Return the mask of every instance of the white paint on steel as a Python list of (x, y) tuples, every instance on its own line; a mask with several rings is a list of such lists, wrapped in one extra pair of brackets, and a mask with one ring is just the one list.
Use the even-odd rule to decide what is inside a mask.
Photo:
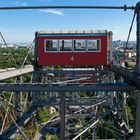
[(1, 72), (0, 73), (0, 81), (8, 79), (14, 77), (29, 73), (34, 71), (33, 68), (33, 66), (32, 65), (28, 65), (28, 66), (22, 68), (16, 69), (12, 69)]

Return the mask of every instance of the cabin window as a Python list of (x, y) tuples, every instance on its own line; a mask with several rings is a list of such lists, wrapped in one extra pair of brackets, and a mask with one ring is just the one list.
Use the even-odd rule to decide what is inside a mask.
[(58, 40), (46, 40), (44, 41), (45, 51), (57, 51), (58, 49)]
[(86, 49), (86, 40), (74, 40), (74, 51), (85, 51)]
[(96, 39), (97, 40), (93, 39), (95, 40), (87, 40), (87, 50), (90, 51), (100, 51), (101, 41)]
[(59, 40), (59, 45), (60, 51), (72, 51), (72, 40)]

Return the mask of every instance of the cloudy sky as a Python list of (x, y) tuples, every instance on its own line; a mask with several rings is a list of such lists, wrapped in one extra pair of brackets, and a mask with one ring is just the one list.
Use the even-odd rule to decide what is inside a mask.
[[(91, 10), (83, 9), (85, 10), (74, 9), (76, 10), (68, 9), (45, 9), (43, 10), (28, 10), (4, 11), (0, 11), (0, 30), (4, 36), (7, 42), (32, 42), (34, 38), (34, 35), (35, 31), (56, 30), (84, 30), (89, 29), (96, 30), (101, 29), (101, 30), (105, 29), (109, 31), (113, 31), (114, 40), (126, 40), (134, 12), (135, 11), (129, 10), (125, 11), (121, 10)], [(15, 6), (56, 6), (60, 5), (60, 6), (71, 5), (80, 6), (78, 5), (89, 6), (124, 6), (125, 4), (128, 6), (135, 6), (135, 4), (140, 0), (1, 0), (0, 3), (0, 7)], [(130, 40), (135, 40), (136, 28), (136, 26), (134, 26), (131, 36)], [(2, 42), (1, 38), (0, 42)], [(136, 24), (135, 22), (134, 25)]]

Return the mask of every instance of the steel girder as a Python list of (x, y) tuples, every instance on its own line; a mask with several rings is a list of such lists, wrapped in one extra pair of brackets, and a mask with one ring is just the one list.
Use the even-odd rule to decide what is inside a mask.
[(46, 73), (59, 74), (94, 74), (96, 73), (105, 74), (109, 72), (106, 70), (97, 70), (93, 69), (95, 70), (91, 69), (80, 69), (82, 70), (78, 69), (80, 70), (74, 69), (66, 69), (62, 70), (42, 70), (36, 71), (36, 73), (45, 74), (45, 73), (48, 74)]
[(110, 69), (111, 70), (117, 74), (123, 77), (131, 82), (136, 88), (140, 90), (140, 75), (137, 74), (139, 73), (133, 72), (129, 72), (128, 70), (120, 68), (120, 67), (115, 66), (111, 66)]
[(69, 84), (71, 85), (65, 84), (0, 84), (0, 91), (19, 92), (51, 92), (88, 92), (103, 91), (108, 92), (115, 91), (119, 91), (123, 92), (124, 91), (129, 91), (138, 90), (133, 85), (129, 85), (126, 83), (109, 83), (105, 84), (101, 83), (103, 84), (86, 84), (81, 86), (81, 84)]

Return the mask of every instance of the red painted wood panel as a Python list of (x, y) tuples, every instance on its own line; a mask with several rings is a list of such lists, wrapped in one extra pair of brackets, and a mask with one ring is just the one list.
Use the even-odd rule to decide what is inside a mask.
[[(38, 62), (39, 66), (52, 66), (50, 65), (58, 66), (56, 65), (65, 66), (92, 66), (103, 65), (107, 65), (107, 36), (64, 36), (60, 36), (54, 37), (55, 36), (51, 37), (39, 37), (37, 38), (38, 46)], [(101, 52), (53, 52), (44, 52), (44, 40), (46, 39), (101, 39)]]

